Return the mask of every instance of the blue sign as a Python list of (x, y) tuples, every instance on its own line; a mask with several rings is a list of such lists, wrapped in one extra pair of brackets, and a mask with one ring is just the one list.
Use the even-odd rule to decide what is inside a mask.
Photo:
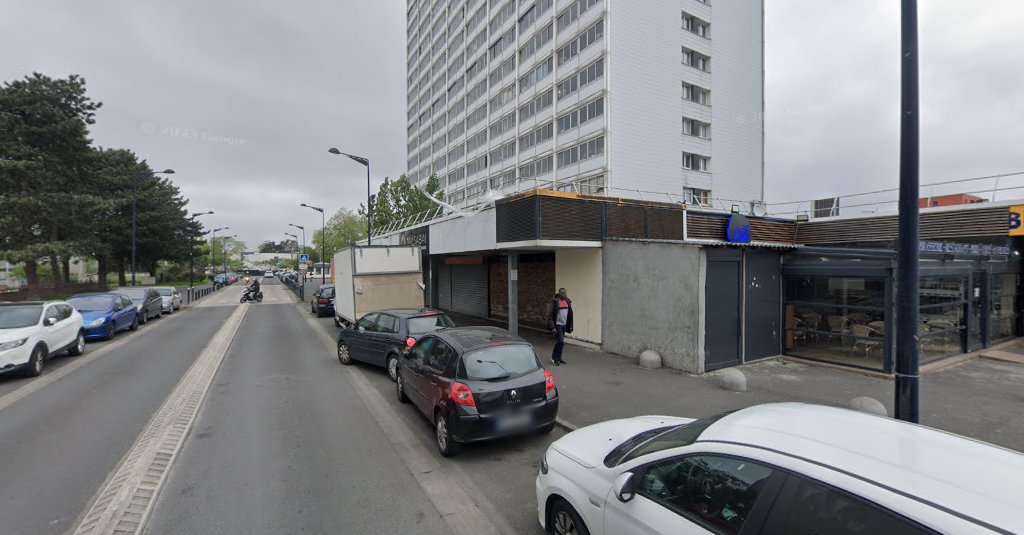
[(309, 255), (307, 254), (303, 254), (301, 255), (300, 256), (300, 263), (308, 263), (309, 261)]
[(730, 243), (750, 243), (750, 224), (748, 219), (742, 214), (732, 214), (729, 219), (727, 225), (726, 241)]

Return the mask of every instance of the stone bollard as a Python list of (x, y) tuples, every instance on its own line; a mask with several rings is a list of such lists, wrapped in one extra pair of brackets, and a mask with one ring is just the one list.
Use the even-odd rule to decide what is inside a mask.
[(867, 397), (859, 397), (852, 399), (849, 403), (849, 408), (859, 411), (888, 417), (888, 413), (886, 407), (879, 401), (873, 398)]
[(662, 365), (662, 358), (658, 353), (649, 349), (644, 351), (639, 355), (638, 362), (639, 366), (649, 369), (659, 369)]
[(745, 376), (742, 371), (734, 368), (728, 368), (718, 372), (719, 386), (724, 389), (735, 392), (743, 392), (747, 390), (747, 384)]

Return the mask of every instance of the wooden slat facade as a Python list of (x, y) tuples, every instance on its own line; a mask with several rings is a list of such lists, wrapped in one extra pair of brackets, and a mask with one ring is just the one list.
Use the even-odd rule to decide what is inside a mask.
[[(805, 245), (821, 245), (866, 242), (882, 242), (895, 240), (898, 232), (898, 218), (897, 215), (796, 223), (796, 242)], [(1007, 232), (1008, 218), (1007, 208), (1003, 207), (958, 211), (930, 212), (922, 212), (920, 218), (919, 235), (921, 239), (932, 239), (967, 238), (1005, 236)]]

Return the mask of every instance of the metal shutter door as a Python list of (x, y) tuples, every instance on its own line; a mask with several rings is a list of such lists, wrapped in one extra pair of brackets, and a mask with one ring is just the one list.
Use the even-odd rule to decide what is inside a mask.
[(451, 265), (451, 310), (476, 317), (484, 318), (488, 317), (488, 278), (486, 265)]
[(444, 310), (452, 310), (451, 280), (451, 273), (450, 266), (446, 265), (440, 265), (438, 272), (438, 303), (437, 307)]

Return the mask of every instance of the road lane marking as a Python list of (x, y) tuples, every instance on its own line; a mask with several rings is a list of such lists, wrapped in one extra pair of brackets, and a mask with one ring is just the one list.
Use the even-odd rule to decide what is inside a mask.
[(89, 507), (80, 519), (73, 533), (77, 535), (125, 535), (141, 533), (168, 474), (194, 422), (216, 373), (249, 307), (243, 306), (236, 309), (211, 339), (155, 414), (92, 500)]
[[(452, 476), (421, 443), (394, 409), (370, 383), (361, 370), (354, 366), (340, 366), (363, 402), (435, 508), (455, 535), (470, 534), (498, 534), (502, 533), (488, 517), (466, 491), (456, 477)], [(336, 354), (336, 341), (323, 331), (315, 320), (303, 312), (299, 312), (325, 345), (330, 355)]]
[(157, 325), (143, 327), (144, 331), (132, 333), (125, 337), (117, 338), (110, 343), (94, 351), (88, 351), (81, 357), (62, 357), (73, 359), (73, 361), (57, 369), (46, 372), (40, 377), (34, 379), (0, 397), (0, 412), (17, 402), (35, 392), (57, 381), (85, 365), (134, 340), (153, 329), (174, 321), (181, 316), (180, 310), (179, 313), (169, 316), (164, 316)]

